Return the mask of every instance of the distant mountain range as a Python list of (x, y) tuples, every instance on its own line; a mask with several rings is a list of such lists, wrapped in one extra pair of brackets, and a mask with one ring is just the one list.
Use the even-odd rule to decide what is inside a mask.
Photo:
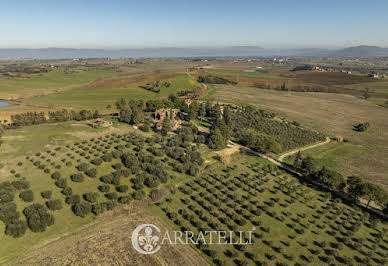
[(103, 49), (81, 49), (63, 48), (19, 49), (0, 49), (0, 60), (31, 59), (55, 59), (78, 58), (99, 58), (108, 57), (112, 58), (139, 57), (190, 57), (223, 56), (316, 56), (355, 57), (371, 57), (388, 56), (388, 48), (383, 48), (375, 46), (361, 46), (353, 47), (337, 50), (333, 50), (317, 48), (289, 49), (267, 49), (256, 46), (230, 46), (232, 47), (214, 48), (174, 48), (176, 47), (166, 48), (120, 49), (115, 50)]

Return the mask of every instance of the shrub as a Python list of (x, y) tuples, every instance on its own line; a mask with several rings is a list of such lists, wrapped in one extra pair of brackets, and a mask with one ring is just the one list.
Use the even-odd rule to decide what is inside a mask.
[(110, 186), (108, 185), (102, 185), (98, 186), (98, 189), (102, 192), (109, 192), (110, 188)]
[(133, 199), (137, 200), (141, 200), (145, 198), (145, 196), (146, 196), (144, 191), (142, 190), (137, 190), (139, 191), (135, 191), (132, 196), (133, 198)]
[(79, 171), (83, 172), (87, 170), (89, 166), (88, 165), (87, 163), (82, 163), (76, 166), (76, 167)]
[(78, 182), (80, 183), (84, 181), (84, 175), (82, 173), (79, 173), (71, 175), (71, 180), (74, 182)]
[(99, 195), (97, 192), (88, 192), (84, 194), (83, 197), (86, 200), (92, 203), (93, 203), (97, 202)]
[(117, 163), (111, 166), (113, 167), (113, 168), (117, 170), (120, 170), (122, 168), (122, 164), (121, 163)]
[(70, 187), (66, 187), (60, 192), (64, 195), (67, 196), (71, 196), (72, 194), (72, 188)]
[(16, 180), (18, 181), (14, 181), (11, 183), (14, 189), (17, 190), (21, 190), (28, 189), (30, 187), (30, 183), (26, 180)]
[(45, 190), (47, 191), (42, 191), (41, 194), (42, 198), (47, 199), (51, 199), (52, 195), (52, 191), (50, 190)]
[(32, 204), (24, 209), (23, 212), (27, 218), (27, 224), (31, 231), (36, 232), (43, 232), (47, 229), (45, 228), (54, 224), (54, 217), (50, 214), (48, 213), (46, 208), (44, 205), (38, 204)]
[(81, 198), (80, 195), (76, 194), (66, 197), (65, 201), (66, 203), (67, 204), (72, 205), (77, 204), (81, 202)]
[(111, 162), (113, 159), (113, 157), (111, 153), (108, 153), (102, 156), (102, 160), (105, 162)]
[(80, 202), (82, 203), (78, 203), (74, 205), (73, 205), (72, 209), (75, 215), (79, 216), (83, 218), (90, 213), (92, 208), (90, 204), (86, 202)]
[(126, 185), (120, 185), (116, 187), (116, 190), (119, 192), (127, 192), (128, 190), (128, 186)]
[(55, 172), (50, 176), (54, 179), (57, 180), (60, 178), (61, 178), (61, 174), (57, 171)]
[(115, 185), (120, 185), (121, 179), (121, 177), (119, 176), (114, 176), (112, 179), (112, 184)]
[(96, 177), (97, 173), (97, 172), (96, 168), (91, 168), (87, 170), (86, 169), (85, 173), (87, 176), (92, 177)]
[(27, 227), (27, 223), (21, 220), (16, 220), (6, 225), (5, 234), (13, 237), (16, 238), (23, 236), (25, 234)]
[(124, 197), (120, 197), (118, 200), (119, 203), (126, 204), (130, 203), (132, 199), (132, 196), (122, 196)]
[(59, 178), (55, 183), (56, 186), (60, 188), (64, 188), (67, 187), (67, 180), (63, 178)]
[(91, 163), (98, 166), (102, 164), (103, 160), (100, 158), (96, 158), (92, 160), (91, 159)]
[(32, 202), (34, 200), (34, 196), (32, 190), (28, 190), (21, 192), (19, 195), (19, 196), (23, 201), (28, 202)]
[(111, 210), (115, 208), (116, 204), (116, 202), (112, 201), (108, 201), (101, 204), (104, 205), (106, 210)]
[(92, 213), (96, 215), (102, 214), (105, 210), (105, 205), (103, 204), (93, 204), (92, 207)]
[(46, 202), (46, 206), (49, 207), (47, 208), (53, 211), (62, 209), (63, 205), (62, 207), (62, 201), (60, 199), (56, 199), (54, 200), (50, 200)]
[(105, 196), (107, 198), (110, 200), (117, 200), (118, 198), (118, 194), (115, 192), (109, 192), (111, 193), (106, 193)]
[(113, 159), (114, 157), (116, 159), (121, 157), (122, 153), (121, 151), (115, 150), (112, 152)]

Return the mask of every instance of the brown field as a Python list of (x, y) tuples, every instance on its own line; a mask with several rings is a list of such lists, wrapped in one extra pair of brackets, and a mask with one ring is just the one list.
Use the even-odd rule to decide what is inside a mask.
[(131, 238), (132, 231), (140, 224), (149, 223), (155, 224), (163, 231), (170, 230), (167, 224), (157, 217), (152, 216), (143, 210), (143, 206), (127, 205), (99, 217), (92, 223), (84, 226), (74, 232), (70, 232), (65, 235), (53, 237), (34, 247), (15, 263), (19, 265), (91, 265), (189, 265), (209, 265), (200, 254), (189, 245), (173, 245), (163, 246), (156, 254), (150, 255), (143, 255), (139, 253), (132, 247)]
[(376, 81), (372, 78), (364, 76), (360, 76), (354, 75), (338, 72), (328, 72), (306, 71), (296, 71), (298, 72), (293, 72), (296, 78), (309, 82), (327, 85), (339, 85), (354, 84), (366, 82), (373, 82)]
[(157, 73), (145, 75), (136, 75), (132, 77), (128, 77), (119, 79), (105, 80), (99, 80), (92, 82), (82, 88), (87, 89), (103, 89), (110, 88), (123, 87), (129, 85), (143, 85), (146, 83), (150, 83), (159, 80), (169, 79), (175, 77), (179, 75), (183, 75), (186, 73), (184, 72), (170, 72), (166, 73)]
[[(331, 137), (342, 136), (349, 141), (344, 147), (330, 146), (323, 146), (319, 148), (323, 155), (320, 159), (330, 162), (332, 166), (346, 176), (356, 175), (388, 187), (388, 180), (387, 176), (388, 168), (388, 109), (349, 95), (325, 93), (293, 93), (245, 87), (231, 86), (218, 86), (214, 98), (225, 102), (240, 103), (249, 103), (265, 109), (273, 110), (285, 116), (290, 120), (298, 120), (308, 127), (315, 129), (326, 134)], [(360, 133), (352, 130), (352, 125), (368, 121), (372, 127), (366, 132)]]

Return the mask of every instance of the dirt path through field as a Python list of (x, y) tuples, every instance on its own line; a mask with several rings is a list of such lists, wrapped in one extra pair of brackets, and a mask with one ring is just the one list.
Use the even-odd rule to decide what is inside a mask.
[(282, 162), (284, 159), (285, 158), (294, 154), (300, 151), (303, 151), (314, 148), (327, 144), (330, 142), (330, 138), (328, 137), (327, 136), (325, 141), (310, 145), (306, 146), (296, 149), (289, 151), (285, 153), (280, 156), (279, 156), (278, 160)]

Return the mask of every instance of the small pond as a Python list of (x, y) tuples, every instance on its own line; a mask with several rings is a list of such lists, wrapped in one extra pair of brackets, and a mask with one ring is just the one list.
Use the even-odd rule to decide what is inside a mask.
[(1, 102), (0, 100), (0, 107), (5, 107), (9, 105), (7, 102)]

